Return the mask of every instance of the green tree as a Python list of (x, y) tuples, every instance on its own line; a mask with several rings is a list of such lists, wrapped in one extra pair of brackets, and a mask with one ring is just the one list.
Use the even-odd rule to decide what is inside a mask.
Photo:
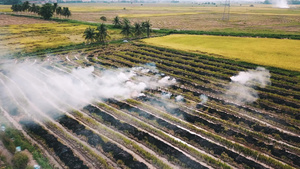
[(13, 168), (18, 169), (25, 169), (29, 160), (28, 156), (23, 152), (17, 152), (19, 153), (15, 153), (15, 155), (14, 155), (12, 160), (13, 166)]
[(41, 8), (39, 12), (39, 16), (40, 14), (45, 20), (49, 20), (53, 15), (53, 5), (49, 3), (45, 3), (47, 4), (44, 4)]
[(22, 5), (22, 11), (27, 11), (29, 9), (30, 5), (31, 4), (27, 1), (25, 1)]
[(34, 11), (35, 13), (39, 14), (40, 13), (41, 7), (40, 6), (36, 6), (36, 7)]
[(61, 16), (62, 14), (62, 9), (59, 5), (59, 7), (57, 7), (56, 11), (56, 15), (57, 15)]
[(11, 10), (12, 8), (13, 12), (17, 12), (22, 11), (22, 5), (20, 4), (14, 4), (13, 6), (12, 4)]
[(136, 37), (140, 37), (143, 33), (142, 27), (140, 23), (134, 23), (134, 34)]
[(121, 33), (122, 34), (127, 38), (129, 38), (130, 35), (132, 35), (131, 27), (130, 22), (128, 19), (124, 19)]
[(148, 21), (144, 21), (142, 24), (142, 26), (146, 31), (148, 39), (150, 36), (150, 29), (152, 25), (151, 26), (150, 20), (146, 20)]
[(113, 24), (115, 28), (121, 28), (122, 24), (122, 22), (121, 22), (119, 17), (117, 15), (113, 20)]
[(107, 39), (111, 38), (110, 37), (108, 33), (106, 25), (102, 23), (101, 25), (97, 27), (97, 31), (98, 31), (96, 34), (97, 41), (103, 44), (105, 44)]
[(32, 6), (29, 7), (28, 11), (34, 13), (36, 6), (33, 2)]
[(123, 20), (123, 24), (127, 24), (130, 25), (130, 23), (131, 23), (129, 19), (125, 18)]
[(87, 43), (91, 43), (95, 41), (95, 29), (93, 28), (89, 28), (91, 27), (85, 29), (87, 30), (84, 31), (84, 35), (83, 36), (87, 42)]
[(58, 3), (54, 3), (53, 6), (53, 12), (55, 13), (58, 6)]
[(71, 16), (71, 12), (68, 7), (63, 7), (62, 11), (62, 15), (66, 17), (66, 18), (70, 16)]

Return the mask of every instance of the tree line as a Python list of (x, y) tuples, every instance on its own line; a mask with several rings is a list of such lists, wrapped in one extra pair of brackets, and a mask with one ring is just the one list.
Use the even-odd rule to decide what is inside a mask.
[[(120, 28), (121, 30), (121, 34), (127, 39), (131, 37), (137, 38), (141, 38), (146, 34), (147, 37), (150, 37), (151, 27), (152, 26), (149, 20), (140, 23), (136, 22), (132, 26), (130, 21), (126, 18), (124, 18), (121, 22), (121, 20), (117, 15), (113, 20), (112, 24), (114, 28)], [(96, 28), (87, 28), (84, 32), (84, 37), (87, 42), (87, 43), (91, 43), (98, 42), (103, 44), (107, 43), (106, 42), (110, 37), (108, 33), (106, 25), (102, 23), (102, 24), (95, 29)], [(99, 18), (104, 21), (103, 17)]]
[(11, 8), (13, 12), (29, 12), (37, 14), (41, 16), (45, 19), (47, 20), (51, 18), (54, 14), (61, 16), (59, 17), (63, 16), (67, 18), (67, 17), (71, 16), (71, 12), (68, 7), (61, 7), (56, 3), (53, 4), (47, 3), (41, 6), (40, 6), (33, 4), (35, 3), (31, 4), (27, 1), (22, 4), (13, 4)]

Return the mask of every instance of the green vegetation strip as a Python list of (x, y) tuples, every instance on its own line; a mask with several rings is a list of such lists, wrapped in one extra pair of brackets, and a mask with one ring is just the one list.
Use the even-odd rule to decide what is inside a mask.
[[(7, 128), (6, 128), (5, 132), (0, 135), (0, 139), (1, 139), (4, 145), (11, 153), (15, 153), (16, 148), (17, 146), (21, 146), (22, 149), (26, 149), (30, 152), (32, 153), (33, 157), (37, 162), (43, 169), (51, 169), (53, 168), (50, 164), (48, 160), (48, 159), (43, 156), (41, 151), (37, 146), (33, 145), (26, 140), (22, 133), (19, 131), (15, 129), (9, 127)], [(13, 138), (14, 140), (10, 139)]]
[(181, 34), (200, 35), (208, 35), (223, 36), (227, 36), (246, 37), (258, 37), (267, 38), (286, 39), (294, 39), (298, 40), (300, 39), (300, 35), (292, 34), (285, 34), (261, 33), (250, 33), (235, 31), (229, 32), (221, 31), (223, 30), (217, 31), (207, 31), (189, 30), (179, 30), (165, 29), (161, 29), (159, 30), (154, 30), (152, 31), (157, 33), (172, 34)]

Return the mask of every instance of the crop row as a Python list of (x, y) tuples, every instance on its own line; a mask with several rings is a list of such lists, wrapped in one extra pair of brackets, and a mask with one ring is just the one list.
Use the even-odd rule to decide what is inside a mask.
[(251, 135), (246, 135), (236, 130), (229, 129), (232, 127), (230, 126), (228, 130), (228, 125), (224, 126), (226, 125), (218, 123), (213, 123), (199, 116), (190, 114), (183, 110), (182, 109), (170, 107), (169, 104), (165, 104), (162, 100), (156, 98), (150, 97), (144, 96), (146, 97), (140, 97), (143, 101), (147, 101), (149, 103), (153, 106), (157, 105), (158, 107), (162, 107), (166, 110), (165, 111), (171, 114), (188, 122), (201, 127), (205, 127), (209, 129), (213, 129), (213, 131), (219, 135), (225, 136), (227, 138), (229, 137), (234, 138), (235, 141), (240, 142), (247, 145), (251, 145), (267, 153), (266, 150), (268, 151), (279, 159), (283, 156), (284, 156), (291, 160), (295, 164), (299, 166), (300, 166), (299, 159), (300, 161), (300, 159), (297, 155), (293, 154), (288, 151), (284, 149), (280, 149), (274, 145), (269, 143), (270, 144), (266, 144), (265, 141), (269, 139), (268, 138), (264, 138), (265, 140), (256, 139)]
[[(206, 70), (207, 69), (208, 69), (212, 71), (221, 72), (231, 76), (234, 75), (233, 73), (237, 71), (243, 71), (247, 69), (255, 69), (255, 64), (250, 67), (247, 66), (246, 68), (242, 67), (245, 63), (237, 63), (230, 68), (231, 62), (233, 62), (234, 61), (229, 61), (219, 58), (215, 58), (203, 55), (193, 54), (188, 53), (184, 52), (181, 52), (174, 50), (162, 48), (159, 50), (155, 50), (155, 49), (160, 47), (146, 46), (148, 47), (142, 47), (142, 49), (133, 49), (134, 51), (145, 50), (152, 55), (156, 55), (168, 58), (168, 57), (175, 60), (176, 61), (182, 62), (186, 64), (191, 63), (195, 63), (199, 64), (200, 67), (204, 66)], [(299, 91), (299, 80), (296, 76), (290, 75), (293, 77), (289, 77), (288, 74), (279, 75), (277, 71), (271, 71), (272, 75), (271, 77), (272, 83), (272, 87), (276, 86), (285, 89), (289, 90), (291, 88), (297, 90), (295, 91)], [(228, 72), (228, 69), (232, 71)], [(169, 51), (167, 52), (164, 51)]]
[(66, 166), (70, 168), (79, 169), (88, 169), (88, 167), (87, 166), (83, 164), (82, 160), (75, 156), (70, 148), (60, 142), (56, 137), (49, 133), (48, 132), (48, 131), (43, 128), (38, 124), (33, 121), (27, 120), (25, 120), (20, 122), (27, 130), (45, 141), (45, 143), (48, 147), (53, 149), (55, 153)]
[[(178, 122), (186, 127), (190, 126), (179, 121), (175, 119), (177, 125), (171, 123), (159, 117), (152, 115), (147, 112), (136, 107), (132, 107), (132, 106), (126, 103), (117, 101), (110, 98), (107, 103), (117, 105), (121, 109), (125, 110), (135, 117), (140, 118), (145, 120), (142, 121), (148, 122), (152, 121), (151, 124), (164, 131), (172, 133), (181, 138), (182, 138), (191, 144), (201, 148), (217, 156), (221, 156), (224, 152), (235, 162), (239, 164), (244, 164), (252, 167), (257, 166), (254, 168), (265, 168), (260, 164), (255, 162), (227, 148), (226, 147), (232, 147), (242, 153), (248, 156), (257, 157), (257, 152), (244, 147), (238, 144), (233, 143), (221, 137), (205, 131), (194, 128), (198, 132), (204, 135), (208, 135), (216, 140), (222, 144), (227, 145), (225, 147), (215, 143), (210, 141), (203, 137), (188, 130), (184, 129), (177, 124)], [(262, 154), (261, 153), (259, 159), (265, 162), (270, 165), (278, 165), (277, 167), (281, 166), (281, 167), (285, 166), (273, 159), (267, 157)]]
[(133, 137), (140, 142), (145, 142), (149, 144), (148, 146), (152, 147), (157, 150), (155, 151), (161, 152), (169, 157), (169, 161), (170, 160), (174, 159), (179, 161), (178, 163), (182, 165), (183, 166), (190, 168), (207, 168), (194, 161), (181, 152), (175, 149), (171, 146), (159, 140), (154, 137), (143, 131), (138, 130), (137, 128), (127, 123), (121, 122), (122, 121), (116, 119), (112, 116), (101, 110), (91, 105), (89, 105), (83, 108), (92, 114), (93, 113), (100, 117), (103, 121), (104, 122), (116, 128), (116, 129), (125, 133), (127, 133)]
[[(184, 58), (185, 59), (189, 59), (193, 60), (195, 59), (204, 63), (209, 64), (215, 64), (219, 66), (228, 66), (227, 69), (238, 70), (242, 71), (240, 70), (252, 69), (256, 67), (257, 67), (257, 65), (249, 63), (236, 61), (227, 59), (215, 57), (207, 55), (194, 53), (186, 52), (173, 49), (166, 48), (148, 45), (143, 44), (139, 43), (140, 44), (133, 44), (139, 47), (143, 47), (148, 49), (146, 50), (153, 51), (159, 53), (165, 52), (169, 54), (171, 56), (179, 56)], [(286, 80), (290, 80), (294, 83), (298, 81), (296, 75), (295, 77), (295, 72), (284, 70), (274, 69), (276, 70), (271, 70), (271, 73), (274, 73), (276, 77), (277, 76), (286, 81)]]
[[(236, 74), (236, 70), (228, 72), (228, 69), (226, 69), (222, 68), (226, 65), (213, 66), (207, 65), (203, 60), (199, 61), (196, 62), (194, 58), (185, 58), (184, 56), (180, 55), (176, 56), (172, 56), (165, 54), (164, 54), (157, 52), (153, 52), (148, 50), (144, 48), (140, 49), (136, 49), (131, 49), (132, 52), (144, 55), (153, 57), (154, 58), (159, 58), (170, 61), (178, 66), (181, 66), (185, 68), (197, 70), (197, 69), (202, 68), (201, 71), (197, 71), (197, 72), (201, 72), (202, 74), (206, 74), (211, 75), (217, 78), (221, 78), (221, 79), (226, 81), (230, 81), (229, 77), (235, 74)], [(271, 78), (272, 80), (272, 84), (275, 85), (279, 83), (276, 79), (278, 79), (278, 77), (277, 76), (272, 74)], [(292, 88), (299, 83), (299, 79), (295, 79), (288, 85), (292, 87)], [(290, 81), (285, 79), (284, 78), (285, 82), (289, 82)], [(273, 76), (277, 77), (274, 80)], [(242, 69), (238, 70), (242, 72)], [(282, 85), (281, 81), (280, 85)]]
[(73, 116), (77, 118), (75, 119), (80, 119), (81, 122), (83, 122), (90, 127), (96, 130), (101, 131), (101, 134), (112, 139), (122, 145), (129, 149), (133, 150), (134, 152), (138, 154), (146, 160), (151, 163), (158, 168), (171, 169), (171, 168), (172, 167), (167, 164), (166, 164), (158, 157), (156, 155), (149, 152), (149, 149), (146, 149), (140, 145), (141, 144), (112, 129), (107, 126), (110, 126), (109, 123), (105, 122), (100, 116), (94, 113), (88, 113), (89, 115), (86, 114), (76, 110), (75, 110), (71, 112)]
[[(231, 111), (227, 109), (221, 110), (213, 105), (214, 104), (210, 104), (211, 106), (209, 107), (205, 105), (200, 104), (196, 107), (211, 114), (217, 114), (221, 119), (225, 120), (229, 120), (237, 124), (239, 124), (242, 122), (248, 126), (248, 127), (253, 129), (256, 131), (263, 132), (265, 134), (278, 134), (284, 140), (295, 143), (299, 143), (299, 141), (300, 141), (298, 136), (294, 136), (280, 131), (277, 129), (258, 124), (259, 123), (252, 121), (254, 120), (244, 118), (244, 117), (239, 116), (239, 113), (235, 113), (231, 109)], [(183, 95), (188, 97), (189, 96), (184, 94), (186, 93), (192, 93), (193, 97), (197, 97), (202, 94), (201, 93), (184, 88), (186, 89), (179, 88), (185, 93), (182, 93)], [(208, 98), (210, 102), (215, 101), (215, 103), (222, 105), (221, 106), (225, 104), (221, 101), (212, 97), (208, 96)], [(241, 107), (237, 107), (241, 110), (245, 109), (249, 111), (249, 109), (247, 108)], [(255, 130), (254, 126), (257, 126), (256, 130)], [(177, 86), (173, 86), (174, 89)], [(254, 111), (252, 110), (252, 112), (256, 112)]]
[[(290, 138), (285, 136), (287, 135), (285, 134), (284, 134), (281, 136), (285, 139), (291, 140), (290, 139)], [(123, 62), (123, 60), (121, 59), (113, 59), (119, 62)], [(128, 65), (132, 64), (128, 62), (128, 60), (125, 61), (129, 64)], [(246, 108), (244, 108), (240, 106), (240, 108), (244, 109)], [(224, 102), (225, 101), (220, 101), (223, 102)], [(110, 59), (112, 59), (111, 57)], [(160, 66), (159, 64), (158, 66)], [(167, 73), (167, 72), (166, 71), (166, 73)], [(198, 87), (199, 87), (199, 86), (198, 85)], [(210, 90), (211, 90), (211, 89), (210, 88)], [(198, 93), (198, 95), (199, 95), (199, 94)], [(223, 104), (224, 104), (225, 103), (223, 103)]]
[[(166, 65), (158, 63), (156, 66), (167, 73), (179, 78), (180, 79), (186, 79), (185, 76), (189, 76), (188, 77), (193, 79), (193, 81), (197, 80), (197, 87), (202, 84), (208, 87), (205, 87), (207, 91), (217, 94), (222, 94), (222, 93), (219, 88), (214, 87), (211, 85), (207, 86), (208, 84), (210, 81), (208, 81), (199, 76), (198, 74), (190, 72), (186, 72), (186, 71), (175, 67), (171, 67), (172, 64)], [(120, 54), (115, 54), (115, 56), (108, 57), (104, 56), (107, 59), (109, 59), (119, 63), (123, 63), (127, 66), (131, 66), (135, 65), (129, 62), (142, 63), (147, 63), (149, 60), (145, 60), (118, 53)], [(276, 106), (276, 113), (282, 112), (280, 113), (284, 114), (288, 113), (291, 115), (297, 115), (294, 110), (295, 109), (287, 109), (286, 106), (282, 105), (283, 109), (285, 110), (280, 110), (282, 109), (278, 108), (282, 106)], [(263, 104), (259, 104), (261, 105), (269, 110), (274, 110), (274, 108), (267, 106), (269, 105)], [(192, 80), (188, 79), (184, 82), (188, 82)], [(199, 85), (199, 80), (200, 80), (200, 84)]]
[[(272, 123), (279, 124), (283, 127), (287, 128), (288, 129), (293, 129), (293, 131), (297, 132), (299, 127), (295, 124), (297, 124), (296, 121), (294, 126), (292, 123), (287, 123), (287, 119), (286, 114), (284, 118), (280, 117), (274, 116), (274, 114), (264, 113), (256, 109), (251, 108), (251, 107), (239, 105), (225, 100), (220, 99), (217, 97), (213, 97), (213, 95), (209, 95), (209, 100), (213, 101), (221, 105), (228, 106), (233, 105), (229, 108), (232, 110), (247, 112), (251, 114), (253, 117), (253, 115), (259, 118), (263, 117), (264, 120), (267, 120)], [(177, 85), (175, 85), (171, 88), (177, 91), (184, 92), (190, 96), (192, 100), (198, 101), (196, 100), (200, 98), (198, 96), (202, 94), (201, 90), (202, 91), (205, 91), (203, 87), (199, 86), (195, 86), (195, 88), (182, 87)], [(194, 85), (185, 81), (184, 84)], [(298, 118), (298, 114), (297, 114), (294, 116), (296, 120)], [(199, 91), (197, 90), (200, 89)]]
[[(187, 64), (188, 61), (184, 60), (179, 61), (175, 59), (177, 58), (172, 57), (172, 59), (169, 59), (165, 57), (160, 57), (160, 55), (146, 52), (146, 53), (141, 50), (137, 50), (133, 52), (126, 52), (126, 54), (131, 56), (134, 57), (141, 58), (150, 59), (155, 62), (160, 62), (170, 67), (171, 66), (175, 66), (173, 67), (179, 68), (186, 71), (193, 72), (199, 75), (205, 79), (213, 80), (214, 78), (213, 77), (217, 78), (228, 81), (230, 79), (228, 75), (221, 74), (225, 71), (223, 70), (217, 70), (209, 71), (205, 69), (200, 69), (196, 66), (199, 65), (200, 67), (200, 64), (196, 64), (191, 67), (190, 64)], [(261, 91), (258, 95), (263, 96), (265, 97), (259, 97), (263, 99), (267, 97), (264, 95), (268, 95), (268, 99), (272, 99), (272, 101), (278, 104), (283, 104), (283, 103), (288, 106), (295, 108), (299, 108), (298, 104), (293, 102), (294, 101), (289, 101), (290, 99), (283, 96), (274, 95), (273, 93), (272, 95)], [(225, 81), (224, 82), (220, 81), (216, 81), (217, 79), (214, 81), (219, 82), (218, 85), (222, 88), (226, 87)], [(222, 84), (223, 82), (223, 86), (220, 86)], [(208, 76), (210, 77), (208, 79), (207, 75)], [(148, 57), (146, 56), (150, 56), (150, 58)], [(170, 62), (166, 62), (166, 60), (168, 61)], [(284, 102), (281, 100), (285, 100)], [(161, 59), (158, 59), (156, 58), (160, 58)]]

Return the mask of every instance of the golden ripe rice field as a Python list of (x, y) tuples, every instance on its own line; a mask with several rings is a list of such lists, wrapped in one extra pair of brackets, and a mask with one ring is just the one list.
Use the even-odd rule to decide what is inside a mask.
[(202, 35), (180, 35), (179, 34), (142, 40), (149, 44), (172, 48), (187, 51), (198, 52), (202, 52), (220, 55), (226, 58), (234, 59), (267, 66), (272, 66), (286, 69), (300, 71), (300, 59), (299, 55), (300, 47), (300, 40), (279, 39), (259, 38), (233, 37), (226, 37)]

